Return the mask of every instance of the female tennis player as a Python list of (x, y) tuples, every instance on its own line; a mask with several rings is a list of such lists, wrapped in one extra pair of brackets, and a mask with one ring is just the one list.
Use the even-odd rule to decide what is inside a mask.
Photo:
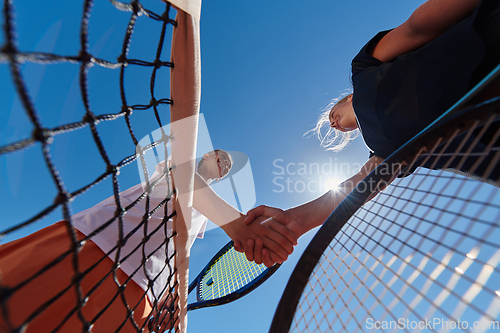
[[(353, 131), (359, 130), (371, 153), (369, 159), (359, 173), (342, 183), (337, 191), (330, 191), (314, 201), (285, 211), (275, 208), (260, 206), (248, 212), (246, 223), (250, 223), (254, 217), (262, 215), (270, 217), (288, 226), (299, 236), (324, 222), (329, 215), (356, 185), (390, 155), (442, 114), (500, 63), (500, 0), (429, 0), (415, 10), (409, 19), (395, 29), (379, 32), (365, 45), (352, 61), (353, 93), (343, 98), (321, 116), (315, 129), (322, 141), (332, 145), (330, 149), (337, 150), (346, 145)], [(247, 259), (271, 264), (261, 240), (245, 244)], [(325, 138), (319, 133), (325, 123), (331, 127)], [(248, 249), (255, 243), (255, 253)], [(235, 249), (241, 250), (240, 244), (236, 244)]]
[[(164, 208), (153, 211), (172, 192), (164, 172), (165, 161), (157, 165), (149, 183), (156, 183), (149, 195), (149, 200), (144, 196), (145, 184), (139, 184), (120, 193), (119, 198), (122, 207), (127, 207), (125, 214), (117, 214), (117, 198), (113, 196), (90, 208), (71, 217), (72, 223), (77, 230), (77, 240), (88, 239), (78, 252), (77, 259), (73, 256), (71, 248), (72, 243), (68, 234), (68, 222), (61, 221), (21, 239), (0, 246), (0, 284), (2, 291), (11, 293), (0, 306), (0, 332), (6, 332), (28, 321), (26, 332), (51, 332), (58, 328), (62, 332), (82, 332), (82, 319), (93, 323), (92, 332), (114, 332), (123, 324), (122, 332), (137, 332), (131, 319), (125, 322), (128, 308), (133, 311), (133, 317), (139, 328), (151, 315), (156, 300), (159, 308), (168, 300), (169, 286), (174, 287), (174, 268), (166, 263), (173, 262), (174, 249), (172, 237), (172, 222), (168, 221), (164, 227)], [(294, 238), (286, 239), (282, 234), (287, 235), (286, 227), (279, 225), (275, 231), (264, 224), (257, 223), (247, 226), (243, 223), (245, 216), (216, 195), (208, 185), (211, 181), (221, 179), (229, 173), (233, 162), (230, 154), (222, 150), (216, 150), (204, 155), (197, 167), (190, 233), (190, 243), (203, 235), (208, 218), (223, 229), (234, 240), (243, 242), (250, 238), (261, 238), (269, 240), (265, 245), (276, 251), (278, 261), (283, 261), (293, 249)], [(75, 278), (79, 280), (82, 298), (90, 294), (80, 312), (76, 289), (72, 284)], [(285, 250), (278, 245), (284, 242), (290, 243)], [(170, 200), (167, 204), (167, 211), (172, 212), (172, 204)], [(119, 262), (119, 269), (114, 273), (114, 262)], [(145, 212), (152, 212), (145, 224)], [(123, 238), (118, 251), (115, 245)], [(81, 274), (75, 275), (75, 264)], [(20, 285), (31, 276), (35, 277)]]

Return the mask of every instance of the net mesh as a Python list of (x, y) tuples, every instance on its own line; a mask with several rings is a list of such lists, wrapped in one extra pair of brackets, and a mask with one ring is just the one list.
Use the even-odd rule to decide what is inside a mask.
[(362, 182), (354, 192), (339, 206), (313, 240), (301, 259), (288, 284), (277, 311), (271, 328), (272, 332), (481, 332), (500, 329), (500, 190), (499, 168), (500, 146), (500, 99), (497, 97), (464, 111), (451, 113), (388, 159), (385, 163), (414, 172), (393, 182), (368, 203), (363, 204), (372, 192), (384, 187), (389, 176), (379, 169)]
[[(0, 154), (3, 163), (12, 163), (22, 152), (36, 150), (40, 157), (32, 159), (30, 168), (33, 173), (47, 174), (56, 190), (42, 190), (34, 201), (25, 204), (28, 217), (20, 222), (5, 222), (0, 236), (9, 240), (27, 228), (39, 229), (43, 218), (54, 218), (54, 213), (60, 212), (59, 219), (66, 221), (69, 248), (32, 275), (21, 275), (17, 285), (0, 283), (0, 296), (1, 330), (9, 332), (41, 331), (29, 323), (41, 317), (65, 294), (76, 294), (74, 303), (66, 312), (51, 320), (55, 326), (47, 331), (57, 331), (76, 317), (81, 327), (73, 331), (89, 332), (114, 301), (118, 301), (123, 315), (116, 318), (116, 325), (109, 331), (141, 331), (150, 329), (159, 332), (177, 330), (176, 287), (174, 263), (175, 253), (166, 253), (167, 259), (160, 273), (168, 271), (170, 281), (150, 303), (151, 309), (139, 322), (134, 314), (144, 310), (138, 307), (148, 298), (145, 291), (137, 302), (130, 303), (127, 293), (132, 278), (139, 270), (144, 270), (147, 260), (158, 251), (165, 251), (175, 234), (167, 231), (167, 225), (176, 213), (167, 210), (168, 196), (157, 205), (150, 204), (150, 191), (162, 180), (169, 180), (167, 167), (160, 179), (150, 183), (145, 157), (148, 152), (161, 149), (163, 156), (168, 156), (167, 145), (170, 136), (162, 129), (169, 121), (169, 105), (173, 103), (167, 94), (169, 90), (168, 73), (173, 64), (165, 59), (169, 58), (171, 33), (175, 26), (175, 11), (170, 4), (159, 1), (122, 3), (117, 1), (84, 1), (78, 28), (70, 41), (63, 41), (74, 46), (78, 51), (71, 55), (63, 55), (52, 52), (25, 51), (19, 47), (30, 35), (37, 33), (37, 22), (16, 21), (16, 9), (22, 19), (25, 4), (7, 0), (3, 2), (3, 43), (0, 54), (0, 63), (3, 73), (9, 73), (11, 83), (5, 88), (14, 95), (20, 107), (12, 116), (24, 119), (25, 132), (2, 139)], [(80, 111), (80, 119), (60, 124), (46, 115), (57, 109), (58, 87), (71, 85), (71, 81), (54, 83), (53, 95), (47, 97), (55, 102), (35, 103), (36, 89), (28, 72), (28, 66), (64, 77), (64, 71), (72, 70), (78, 73), (76, 83), (79, 90), (81, 105), (76, 105), (70, 95), (66, 101)], [(24, 288), (64, 260), (70, 260), (72, 283), (46, 299), (36, 309), (25, 315), (22, 322), (14, 321), (10, 301)], [(114, 218), (83, 238), (71, 223), (71, 203), (94, 188), (102, 189), (105, 185), (115, 198), (116, 210)], [(142, 253), (142, 266), (123, 279), (119, 278), (119, 265), (128, 258), (119, 254), (130, 235), (123, 230), (122, 217), (140, 202), (146, 202), (142, 222), (131, 233), (143, 234), (143, 242), (132, 251)], [(64, 162), (52, 156), (56, 147), (68, 140), (77, 141), (84, 137), (86, 146), (75, 148), (84, 160), (88, 151), (94, 151), (100, 160), (85, 166), (86, 172), (80, 178), (91, 180), (76, 188), (74, 178), (65, 177)], [(117, 220), (119, 228), (117, 243), (108, 253), (103, 253), (98, 261), (82, 271), (81, 253), (86, 247), (86, 241), (91, 240)], [(144, 192), (131, 203), (120, 201), (120, 185), (128, 185), (126, 180), (121, 181), (120, 175), (138, 172), (132, 166), (138, 163), (146, 183)], [(110, 277), (114, 283), (114, 295), (111, 301), (99, 308), (95, 316), (89, 316), (84, 307)], [(110, 271), (95, 282), (94, 287), (84, 292), (82, 282), (100, 264), (107, 260), (108, 254), (116, 259)], [(101, 58), (93, 54), (99, 42), (121, 46), (110, 52), (116, 58)], [(103, 32), (93, 30), (96, 20), (105, 21), (120, 16), (120, 23)], [(166, 246), (160, 245), (152, 251), (145, 251), (145, 245), (150, 237), (158, 233), (163, 235)], [(160, 127), (162, 136), (146, 145), (139, 145), (140, 138)], [(131, 40), (135, 30), (150, 35), (155, 32), (155, 45), (147, 44), (139, 37)], [(95, 80), (105, 80), (109, 75), (115, 78), (104, 92), (93, 88)], [(157, 212), (164, 212), (163, 221), (155, 228), (148, 228), (148, 219)], [(66, 8), (66, 4), (44, 4), (46, 15)], [(131, 48), (138, 55), (145, 46), (150, 51), (147, 60), (137, 59), (130, 55)], [(94, 36), (102, 37), (104, 33), (120, 30), (122, 36), (102, 41)], [(157, 278), (146, 274), (149, 291)], [(54, 192), (53, 201), (44, 207), (39, 205)], [(162, 300), (162, 295), (169, 295), (166, 302)], [(115, 70), (111, 74), (102, 70)], [(117, 135), (116, 141), (109, 141)]]

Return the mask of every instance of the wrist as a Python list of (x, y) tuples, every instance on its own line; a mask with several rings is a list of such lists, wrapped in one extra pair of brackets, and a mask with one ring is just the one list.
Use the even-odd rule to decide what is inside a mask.
[(334, 191), (328, 191), (320, 197), (303, 205), (293, 208), (287, 211), (295, 222), (291, 227), (298, 237), (312, 229), (322, 224), (345, 196)]
[(238, 221), (243, 221), (246, 217), (247, 216), (240, 213), (240, 217), (236, 219), (222, 225), (219, 227), (233, 240), (234, 240), (236, 229)]
[(288, 210), (290, 211), (287, 211), (291, 219), (290, 223), (287, 224), (287, 228), (288, 228), (299, 238), (306, 232), (308, 231), (303, 227), (305, 227), (302, 222), (303, 220), (301, 216), (292, 210)]

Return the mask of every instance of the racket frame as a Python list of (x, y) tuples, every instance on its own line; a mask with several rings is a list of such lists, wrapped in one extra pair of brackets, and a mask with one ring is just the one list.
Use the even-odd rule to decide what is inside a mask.
[(191, 283), (189, 286), (188, 293), (189, 295), (196, 287), (196, 295), (197, 301), (187, 305), (187, 311), (212, 306), (216, 306), (232, 302), (246, 295), (257, 288), (269, 278), (282, 264), (276, 264), (266, 269), (253, 280), (241, 288), (231, 293), (221, 297), (209, 300), (204, 300), (200, 298), (201, 283), (205, 275), (216, 262), (224, 255), (234, 247), (234, 243), (232, 240), (223, 247), (216, 254), (200, 272), (197, 276)]
[[(356, 187), (331, 214), (313, 238), (299, 260), (287, 284), (276, 310), (269, 332), (274, 333), (289, 332), (299, 301), (311, 275), (324, 252), (336, 235), (359, 208), (378, 192), (372, 183), (389, 182), (393, 176), (386, 172), (378, 172), (383, 166), (382, 164), (364, 179)], [(452, 136), (453, 129), (460, 128), (460, 133), (465, 133), (472, 127), (470, 111), (474, 112), (474, 119), (479, 121), (478, 126), (486, 123), (493, 108), (500, 110), (500, 96), (494, 97), (483, 102), (482, 97), (491, 98), (491, 87), (500, 87), (500, 64), (475, 87), (453, 106), (422, 131), (391, 155), (383, 162), (386, 166), (404, 163), (409, 164), (407, 168), (411, 170), (414, 164), (418, 166), (417, 159), (414, 158), (423, 147), (432, 147), (434, 142), (441, 138), (441, 145)], [(500, 121), (498, 115), (496, 121)]]

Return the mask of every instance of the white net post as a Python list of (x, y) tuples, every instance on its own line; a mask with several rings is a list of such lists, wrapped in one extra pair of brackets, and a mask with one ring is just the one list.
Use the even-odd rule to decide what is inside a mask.
[(176, 19), (177, 25), (174, 29), (172, 44), (172, 61), (174, 65), (171, 71), (171, 97), (174, 102), (171, 108), (172, 161), (174, 166), (172, 172), (177, 193), (174, 204), (177, 214), (174, 219), (175, 243), (176, 254), (175, 261), (177, 272), (177, 305), (179, 309), (176, 332), (186, 332), (187, 326), (187, 302), (189, 279), (189, 258), (190, 254), (189, 233), (191, 226), (191, 212), (193, 200), (193, 192), (195, 165), (196, 145), (201, 94), (201, 66), (199, 28), (199, 19), (201, 4), (201, 0), (172, 1), (178, 10)]

